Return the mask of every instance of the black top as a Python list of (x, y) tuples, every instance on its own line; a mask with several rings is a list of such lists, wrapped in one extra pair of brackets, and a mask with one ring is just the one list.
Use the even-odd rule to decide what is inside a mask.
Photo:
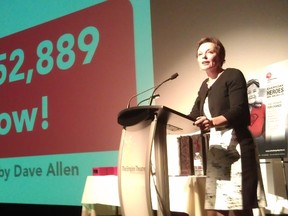
[(206, 96), (208, 96), (209, 102), (209, 107), (212, 117), (223, 115), (228, 121), (228, 127), (238, 128), (239, 127), (247, 127), (250, 123), (250, 114), (248, 100), (246, 81), (244, 75), (240, 70), (233, 68), (227, 68), (214, 83), (208, 90), (207, 84), (208, 78), (203, 81), (201, 86), (198, 92), (198, 96), (195, 101), (194, 105), (189, 115), (193, 119), (204, 115), (203, 111), (203, 107), (205, 100)]

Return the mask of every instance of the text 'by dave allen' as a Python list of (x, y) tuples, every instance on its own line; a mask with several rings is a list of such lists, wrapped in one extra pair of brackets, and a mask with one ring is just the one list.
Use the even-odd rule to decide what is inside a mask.
[(63, 162), (59, 161), (56, 162), (48, 164), (47, 169), (45, 166), (45, 169), (41, 167), (23, 167), (25, 166), (19, 164), (15, 164), (12, 168), (4, 168), (0, 167), (0, 180), (1, 178), (5, 181), (9, 180), (11, 176), (16, 178), (23, 177), (31, 177), (52, 176), (78, 176), (79, 174), (79, 167), (74, 165), (71, 166), (63, 165)]

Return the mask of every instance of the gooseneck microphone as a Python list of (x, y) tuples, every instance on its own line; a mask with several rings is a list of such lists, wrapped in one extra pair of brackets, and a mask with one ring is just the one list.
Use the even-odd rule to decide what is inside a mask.
[[(158, 85), (156, 86), (154, 86), (141, 92), (137, 94), (132, 96), (129, 100), (127, 106), (127, 108), (130, 108), (131, 103), (132, 99), (133, 99), (138, 96), (144, 93), (153, 89), (155, 90), (152, 93), (151, 97), (149, 97), (148, 101), (150, 98), (150, 105), (151, 105), (154, 98), (155, 98), (154, 94), (157, 89), (166, 82), (170, 80), (172, 80), (178, 77), (178, 73), (176, 73), (174, 74), (169, 78), (164, 81)], [(156, 96), (157, 98), (157, 95)]]
[[(151, 98), (150, 96), (149, 98), (147, 98), (139, 102), (137, 105), (138, 106), (144, 102), (152, 99)], [(161, 95), (157, 94), (152, 96), (153, 98), (153, 100), (160, 97), (160, 96)]]
[(145, 90), (146, 91), (143, 91), (137, 94), (132, 96), (129, 100), (127, 106), (127, 108), (130, 108), (130, 106), (132, 99), (133, 99), (138, 96), (146, 92), (155, 88), (154, 86), (150, 88)]
[(152, 93), (149, 105), (151, 106), (153, 101), (154, 97), (153, 97), (155, 92), (156, 92), (157, 89), (165, 83), (171, 80), (173, 80), (179, 76), (179, 75), (180, 74), (176, 73), (174, 74), (169, 78), (165, 80), (154, 88), (154, 91)]

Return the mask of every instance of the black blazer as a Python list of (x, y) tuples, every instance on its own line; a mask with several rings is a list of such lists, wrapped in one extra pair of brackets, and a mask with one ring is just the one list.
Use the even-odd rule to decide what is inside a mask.
[(222, 114), (228, 121), (227, 127), (237, 128), (242, 127), (247, 127), (250, 123), (250, 114), (248, 100), (247, 90), (247, 86), (245, 78), (243, 74), (240, 70), (233, 68), (227, 68), (208, 90), (207, 84), (208, 78), (203, 81), (201, 86), (198, 92), (198, 95), (195, 101), (192, 109), (189, 116), (194, 119), (205, 114), (203, 112), (203, 107), (206, 96), (208, 96), (210, 112), (213, 118)]

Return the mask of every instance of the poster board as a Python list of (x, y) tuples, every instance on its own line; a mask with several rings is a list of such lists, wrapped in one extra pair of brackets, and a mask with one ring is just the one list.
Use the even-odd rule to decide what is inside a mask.
[(260, 158), (282, 158), (287, 156), (287, 143), (288, 109), (288, 82), (286, 77), (288, 69), (288, 60), (278, 62), (265, 67), (260, 74), (256, 74), (249, 78), (246, 77), (248, 98), (250, 107), (251, 121), (249, 128), (253, 135), (258, 146)]

